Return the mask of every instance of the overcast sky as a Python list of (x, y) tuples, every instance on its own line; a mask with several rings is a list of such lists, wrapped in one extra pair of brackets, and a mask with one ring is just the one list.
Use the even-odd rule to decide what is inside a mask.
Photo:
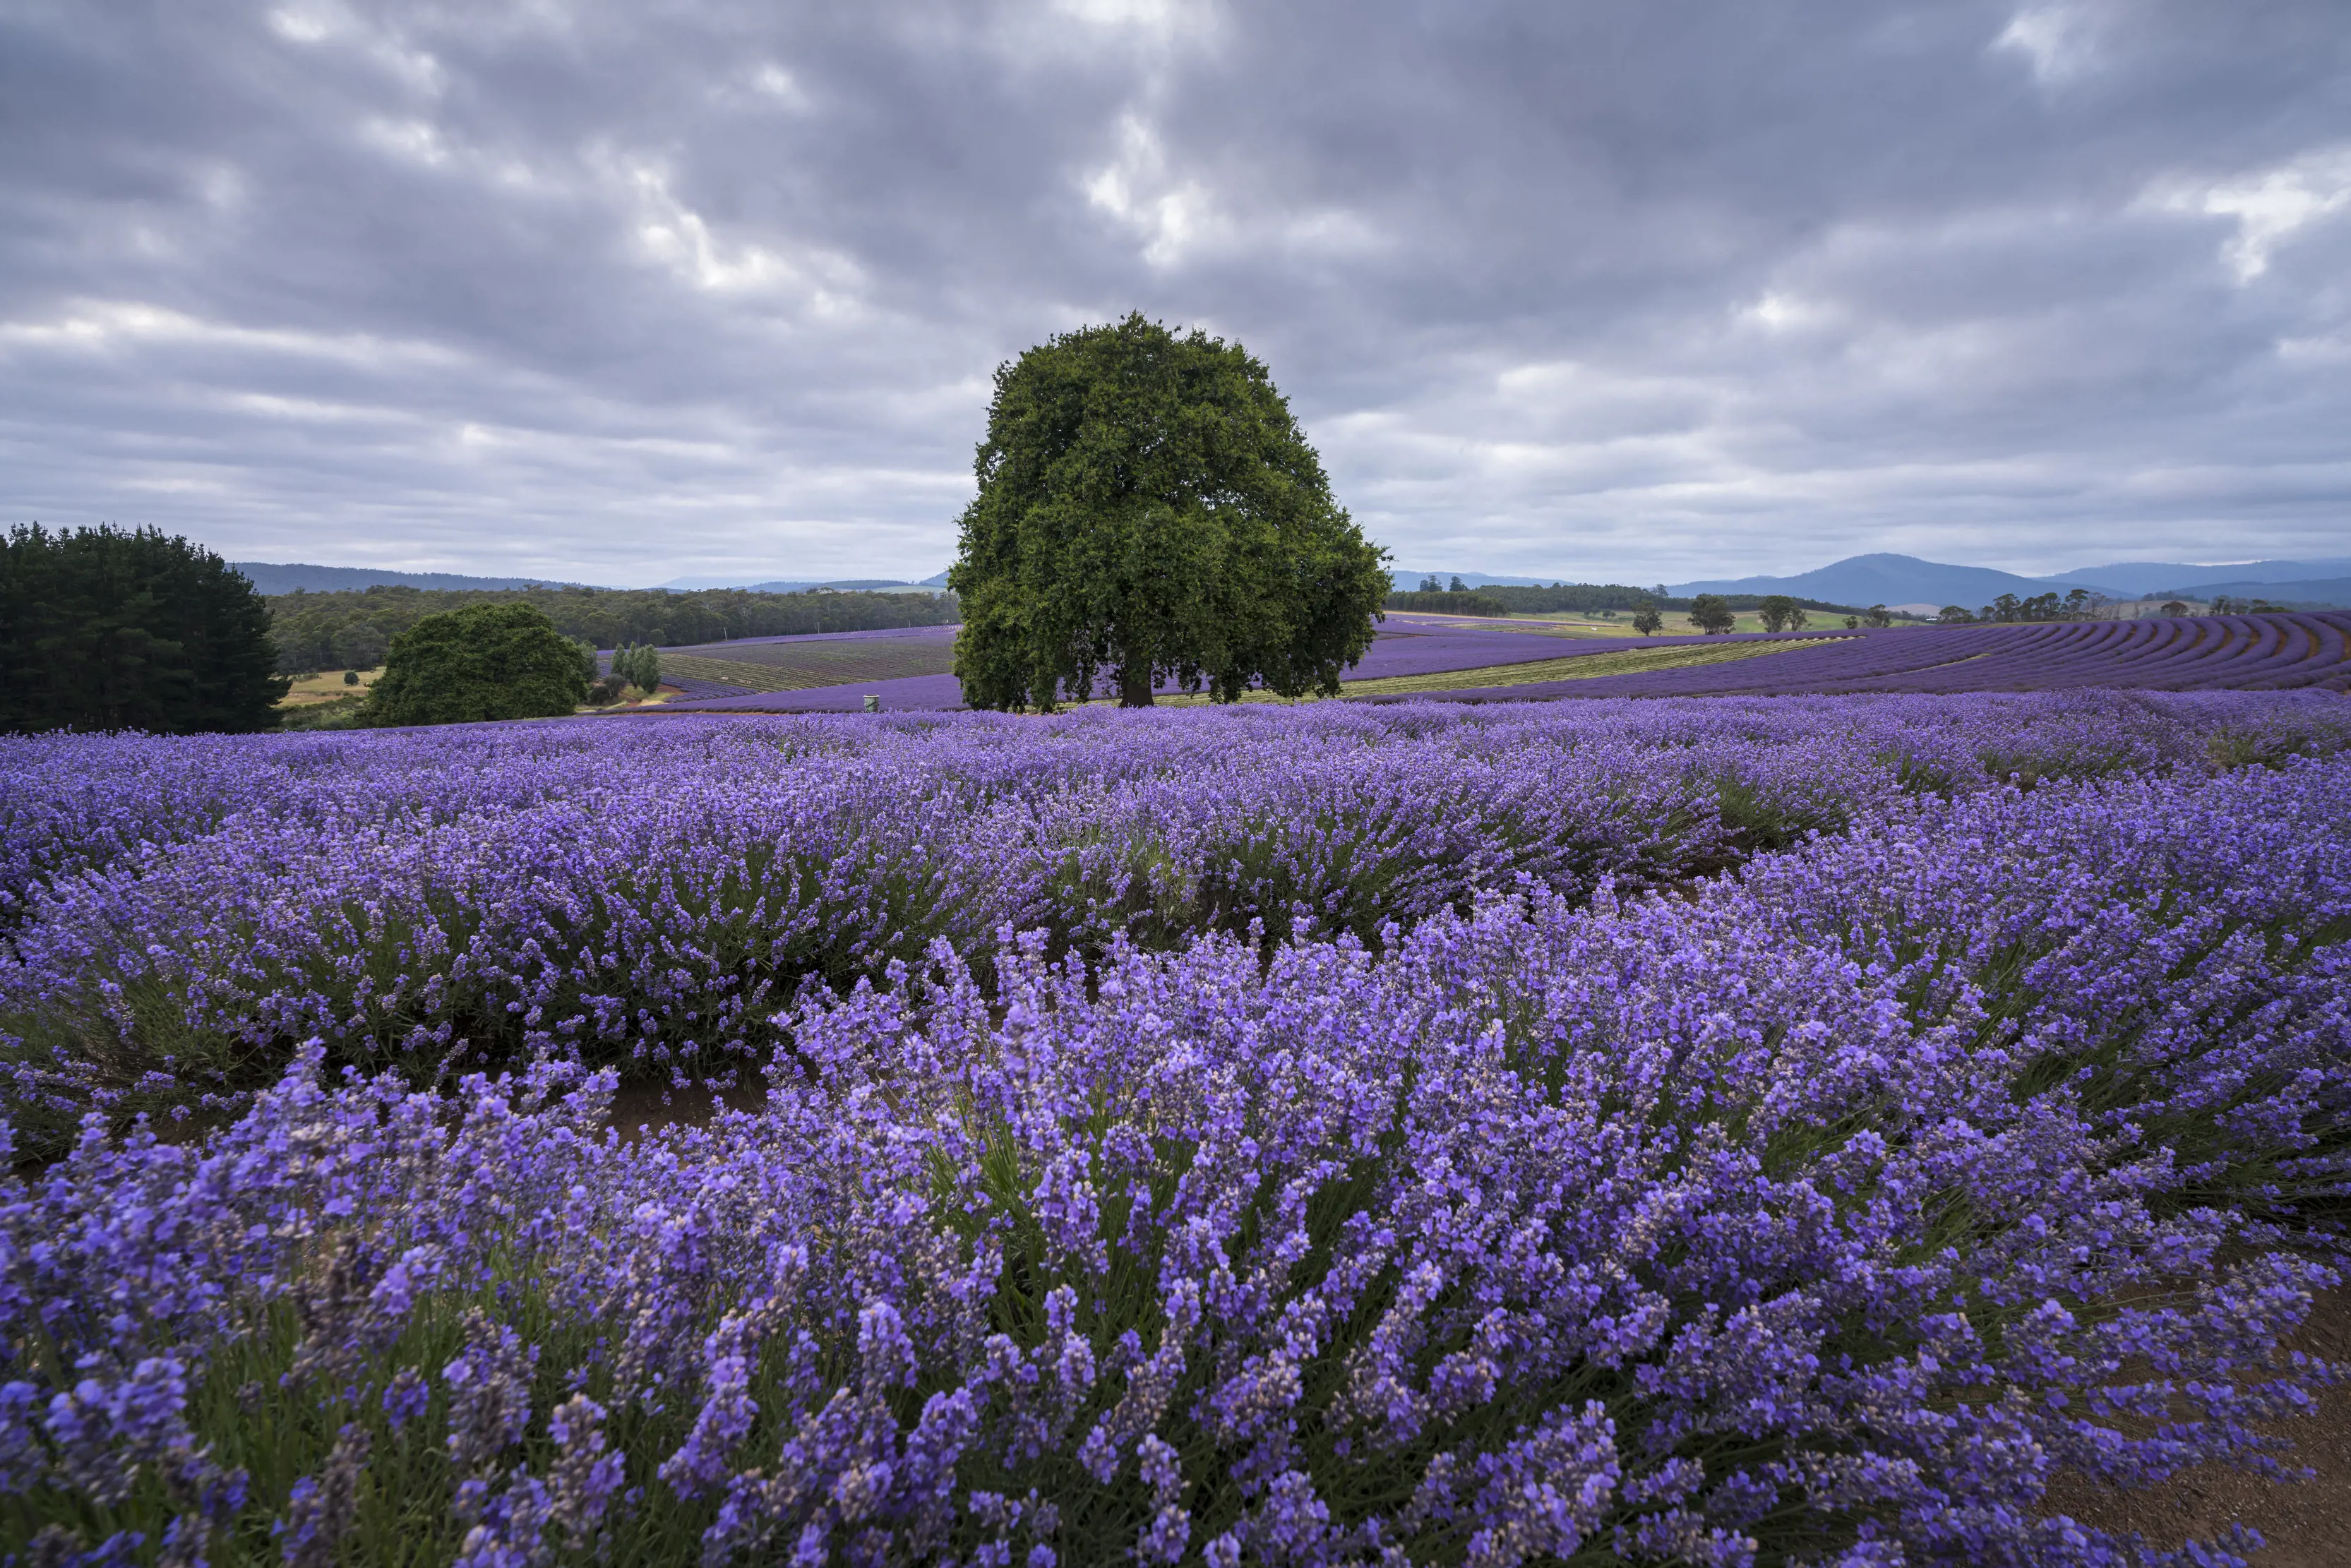
[(1639, 581), (1792, 570), (1878, 549), (2035, 572), (2122, 559), (2351, 554), (2351, 18), (2342, 0), (2063, 0), (2056, 4), (1600, 3), (779, 0), (0, 0), (0, 477), (8, 521), (152, 523), (238, 558), (556, 576), (635, 585), (686, 575), (924, 576), (950, 561), (995, 366), (1048, 335), (1134, 309), (1240, 340), (1270, 366), (1357, 521), (1405, 565)]

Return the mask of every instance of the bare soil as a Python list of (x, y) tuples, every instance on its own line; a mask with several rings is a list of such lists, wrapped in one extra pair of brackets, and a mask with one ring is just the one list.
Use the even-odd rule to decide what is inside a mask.
[[(2115, 1533), (2140, 1533), (2152, 1546), (2177, 1551), (2187, 1538), (2212, 1539), (2238, 1521), (2258, 1531), (2268, 1545), (2252, 1558), (2257, 1568), (2339, 1568), (2351, 1563), (2351, 1385), (2323, 1390), (2315, 1416), (2272, 1424), (2268, 1428), (2294, 1443), (2294, 1452), (2283, 1458), (2288, 1468), (2307, 1467), (2315, 1474), (2304, 1482), (2273, 1482), (2228, 1466), (2200, 1466), (2156, 1487), (2126, 1491), (2105, 1488), (2075, 1475), (2065, 1478), (2048, 1493), (2047, 1510)], [(2293, 1348), (2333, 1361), (2351, 1363), (2351, 1291), (2338, 1291), (2321, 1297)]]
[(278, 705), (281, 709), (294, 709), (339, 701), (347, 696), (361, 695), (381, 675), (381, 667), (360, 672), (361, 681), (356, 685), (345, 685), (342, 670), (327, 671), (302, 677), (293, 682), (287, 695)]
[(615, 1094), (610, 1122), (625, 1142), (634, 1143), (648, 1134), (678, 1124), (698, 1126), (708, 1124), (719, 1110), (755, 1111), (765, 1102), (766, 1084), (757, 1082), (717, 1093), (703, 1088), (672, 1089), (641, 1082), (623, 1082)]

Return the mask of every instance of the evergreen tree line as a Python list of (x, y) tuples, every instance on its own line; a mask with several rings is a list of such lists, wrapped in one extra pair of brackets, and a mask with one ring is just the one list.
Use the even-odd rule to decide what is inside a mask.
[(523, 602), (539, 611), (567, 637), (587, 641), (597, 647), (687, 645), (740, 638), (947, 624), (960, 621), (960, 605), (953, 595), (813, 591), (789, 595), (726, 589), (682, 592), (561, 587), (476, 591), (380, 586), (355, 591), (288, 593), (267, 600), (278, 671), (294, 675), (323, 670), (373, 668), (382, 664), (392, 640), (428, 616), (482, 603)]
[(52, 533), (37, 524), (14, 528), (0, 543), (0, 732), (58, 729), (252, 732), (277, 727), (277, 705), (288, 685), (279, 675), (267, 609), (248, 580), (212, 551), (152, 529), (85, 528)]

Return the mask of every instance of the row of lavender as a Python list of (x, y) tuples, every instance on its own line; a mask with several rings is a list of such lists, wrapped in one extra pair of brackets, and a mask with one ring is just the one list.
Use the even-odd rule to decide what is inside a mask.
[(1270, 941), (1343, 932), (1377, 946), (1383, 932), (1523, 883), (1575, 900), (1608, 879), (1625, 891), (1681, 882), (1878, 810), (1908, 790), (1974, 791), (2001, 779), (2205, 768), (2217, 745), (2258, 756), (2333, 747), (2347, 731), (2337, 705), (2288, 698), (2147, 702), (2108, 697), (1936, 706), (1877, 701), (1598, 709), (1232, 711), (1053, 719), (665, 721), (658, 730), (590, 724), (261, 739), (43, 738), (11, 742), (0, 800), (0, 894), (14, 931), (0, 958), (0, 1093), (28, 1145), (69, 1135), (86, 1111), (215, 1104), (267, 1080), (303, 1039), (324, 1039), (335, 1060), (440, 1072), (552, 1053), (672, 1083), (732, 1084), (778, 1043), (772, 1015), (810, 980), (842, 988), (945, 940), (986, 972), (1001, 931), (1045, 930), (1058, 950), (1099, 953), (1114, 938), (1169, 950), (1211, 930)]
[(2311, 689), (2351, 691), (2351, 613), (2322, 612), (1996, 627), (1959, 626), (1860, 632), (1761, 659), (1633, 674), (1443, 694), (1500, 702), (1554, 696), (1600, 697), (1723, 695), (1879, 693), (1919, 694), (2117, 688), (2175, 691)]
[[(1218, 934), (1162, 954), (1126, 942), (1055, 960), (1044, 934), (997, 953), (986, 983), (946, 940), (872, 988), (807, 996), (785, 1017), (765, 1109), (624, 1145), (605, 1131), (614, 1075), (559, 1060), (435, 1098), (394, 1075), (339, 1079), (315, 1045), (242, 1122), (197, 1148), (89, 1132), (68, 1158), (0, 1183), (0, 1532), (38, 1562), (1154, 1563), (2233, 1562), (2233, 1549), (2138, 1552), (2043, 1510), (2060, 1470), (2134, 1485), (2207, 1459), (2276, 1463), (2258, 1427), (2338, 1374), (2280, 1348), (2307, 1310), (2351, 1176), (2351, 756), (2313, 758), (2310, 704), (2029, 700), (1573, 711), (1583, 735), (1516, 716), (1210, 716), (1005, 728), (869, 727), (822, 755), (817, 729), (664, 731), (687, 773), (767, 778), (737, 747), (801, 748), (799, 771), (895, 781), (1106, 778), (1163, 753), (1171, 779), (1275, 742), (1305, 770), (1426, 746), (1499, 783), (1535, 747), (1557, 768), (1638, 742), (1666, 777), (1678, 751), (1769, 794), (1774, 748), (1809, 756), (1848, 824), (1676, 897), (1561, 896), (1539, 879), (1425, 918), (1374, 953), (1347, 934), (1261, 948)], [(447, 852), (597, 789), (631, 829), (592, 847), (675, 849), (654, 815), (628, 815), (637, 764), (601, 732), (577, 750), (519, 732), (502, 755), (434, 786), (456, 754), (301, 753), (300, 779), (164, 780), (199, 808), (169, 849), (92, 837), (96, 880), (33, 894), (26, 934), (57, 931), (86, 885), (127, 891), (220, 839), (251, 846), (215, 865), (269, 882), (325, 844), (440, 832)], [(350, 904), (397, 902), (397, 855)], [(2031, 755), (2043, 773), (2028, 791), (1987, 778)], [(339, 767), (381, 779), (382, 800), (336, 784)], [(239, 810), (304, 825), (271, 841)], [(549, 832), (550, 886), (572, 875)]]

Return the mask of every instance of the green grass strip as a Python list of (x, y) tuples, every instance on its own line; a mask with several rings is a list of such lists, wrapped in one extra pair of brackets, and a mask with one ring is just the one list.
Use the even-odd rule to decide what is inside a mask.
[(846, 684), (876, 677), (843, 674), (837, 669), (818, 670), (794, 669), (762, 664), (664, 653), (660, 658), (664, 675), (733, 685), (755, 692), (790, 691)]
[[(1813, 638), (1801, 641), (1638, 648), (1510, 664), (1345, 682), (1341, 697), (1479, 689), (1569, 679), (1581, 679), (1727, 662), (1843, 640)], [(1159, 693), (1156, 706), (1204, 706), (1212, 700), (1203, 694)], [(1242, 694), (1244, 703), (1289, 701), (1267, 691), (1253, 689)], [(1095, 698), (1088, 706), (1112, 706), (1115, 698)], [(1322, 700), (1311, 695), (1299, 701)]]
[(1824, 639), (1643, 648), (1575, 655), (1522, 664), (1348, 682), (1343, 695), (1353, 696), (1467, 690), (1641, 673), (1729, 662), (1823, 644)]

